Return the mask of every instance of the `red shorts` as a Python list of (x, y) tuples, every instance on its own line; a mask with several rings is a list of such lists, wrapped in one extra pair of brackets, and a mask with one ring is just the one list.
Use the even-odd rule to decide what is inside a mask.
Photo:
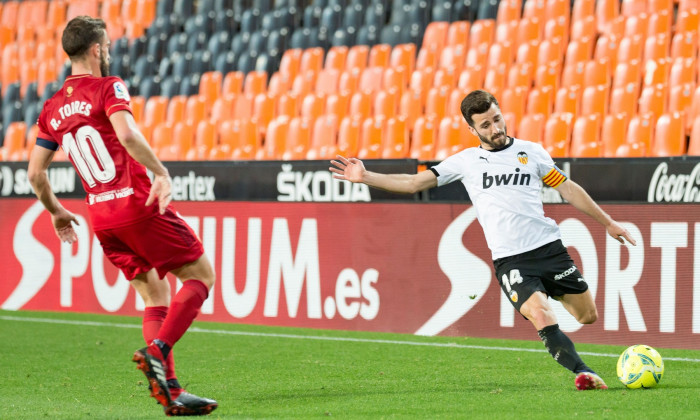
[(163, 278), (168, 272), (193, 262), (200, 258), (204, 252), (201, 241), (185, 221), (175, 213), (172, 207), (168, 207), (163, 215), (158, 215), (130, 225), (117, 228), (94, 231), (101, 244), (105, 255), (114, 265), (122, 271), (128, 280), (132, 280), (137, 274), (149, 272), (153, 267), (157, 270), (159, 277)]

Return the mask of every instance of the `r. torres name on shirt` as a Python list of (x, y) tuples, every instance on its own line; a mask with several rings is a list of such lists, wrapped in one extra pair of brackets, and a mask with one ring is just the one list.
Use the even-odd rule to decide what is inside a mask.
[(89, 117), (93, 105), (84, 101), (73, 101), (62, 106), (58, 108), (58, 112), (62, 118), (60, 119), (52, 118), (50, 124), (54, 130), (58, 130), (62, 120), (77, 114), (81, 114)]
[(516, 173), (490, 175), (486, 172), (483, 173), (483, 189), (487, 189), (493, 186), (510, 185), (529, 185), (531, 178), (531, 174), (520, 174), (520, 169), (516, 167), (515, 171)]

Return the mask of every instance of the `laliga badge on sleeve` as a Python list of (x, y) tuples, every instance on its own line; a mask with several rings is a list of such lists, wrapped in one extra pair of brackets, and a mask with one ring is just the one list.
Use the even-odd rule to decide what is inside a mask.
[(127, 100), (125, 101), (130, 101), (130, 96), (126, 87), (122, 82), (115, 82), (113, 85), (115, 92), (115, 96), (120, 99)]

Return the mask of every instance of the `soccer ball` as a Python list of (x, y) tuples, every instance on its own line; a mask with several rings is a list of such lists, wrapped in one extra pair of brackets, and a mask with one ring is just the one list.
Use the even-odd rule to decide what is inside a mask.
[(662, 358), (658, 352), (651, 347), (644, 345), (633, 345), (625, 350), (619, 358), (617, 365), (617, 371), (618, 379), (626, 386), (633, 389), (638, 388), (650, 388), (656, 386), (659, 382), (664, 372), (664, 364)]

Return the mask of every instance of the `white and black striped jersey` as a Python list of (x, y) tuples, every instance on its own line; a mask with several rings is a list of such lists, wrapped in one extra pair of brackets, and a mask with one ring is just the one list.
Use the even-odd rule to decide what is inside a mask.
[(463, 183), (477, 212), (478, 219), (484, 231), (486, 240), (494, 259), (520, 254), (561, 238), (560, 230), (553, 220), (545, 216), (540, 193), (543, 183), (555, 188), (568, 178), (554, 163), (550, 155), (540, 144), (513, 138), (509, 145), (499, 150), (489, 151), (479, 147), (468, 148), (449, 157), (431, 169), (437, 177), (438, 187), (458, 180)]

